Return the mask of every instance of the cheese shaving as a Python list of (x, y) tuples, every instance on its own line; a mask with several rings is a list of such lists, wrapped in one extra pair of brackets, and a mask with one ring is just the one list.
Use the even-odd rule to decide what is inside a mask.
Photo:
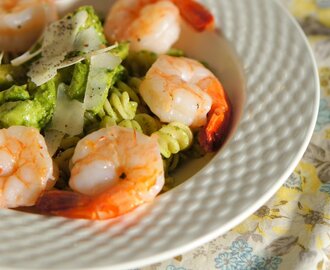
[(65, 59), (66, 55), (70, 52), (74, 50), (74, 42), (79, 29), (84, 24), (88, 17), (87, 11), (79, 11), (75, 16), (71, 17), (68, 16), (64, 18), (49, 25), (44, 35), (41, 50), (41, 58), (37, 60), (32, 64), (30, 69), (28, 75), (31, 79), (37, 86), (41, 85), (46, 82), (52, 78), (57, 75), (57, 70), (60, 65)]
[(83, 104), (76, 100), (71, 100), (65, 93), (68, 86), (63, 83), (61, 83), (58, 88), (57, 99), (55, 111), (50, 125), (50, 129), (56, 130), (72, 136), (80, 134), (83, 132), (84, 120), (84, 114), (85, 110)]
[(91, 59), (90, 69), (87, 82), (84, 104), (86, 110), (93, 110), (98, 107), (104, 102), (104, 98), (107, 94), (109, 81), (108, 75), (109, 71), (117, 67), (121, 62), (121, 58), (112, 54), (108, 52), (106, 53), (100, 54), (92, 56)]

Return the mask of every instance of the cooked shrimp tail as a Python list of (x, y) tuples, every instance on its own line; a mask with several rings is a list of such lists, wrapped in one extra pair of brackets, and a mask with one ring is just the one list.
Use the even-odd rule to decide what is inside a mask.
[(192, 27), (198, 31), (211, 30), (213, 30), (215, 24), (214, 17), (204, 6), (197, 2), (193, 0), (172, 0), (173, 3), (179, 8), (181, 16), (183, 17), (185, 21), (189, 23)]
[(219, 81), (215, 79), (210, 79), (212, 80), (202, 82), (209, 87), (205, 87), (206, 91), (212, 98), (213, 103), (210, 111), (207, 116), (207, 123), (201, 130), (199, 134), (199, 142), (205, 151), (210, 152), (217, 150), (220, 147), (224, 140), (225, 136), (228, 132), (231, 116), (231, 107), (227, 96), (222, 85)]
[(81, 207), (87, 204), (91, 200), (88, 196), (81, 194), (69, 191), (59, 190), (51, 190), (49, 191), (44, 193), (39, 199), (36, 204), (36, 207), (40, 210), (45, 212), (54, 213), (58, 211), (63, 211), (68, 210), (74, 208)]
[(98, 220), (108, 219), (120, 216), (133, 210), (138, 206), (146, 202), (142, 198), (140, 199), (136, 198), (137, 193), (135, 185), (130, 187), (123, 192), (119, 187), (110, 189), (97, 196), (90, 196), (70, 191), (54, 190), (46, 192), (41, 197), (35, 207), (44, 213), (71, 218)]
[[(40, 212), (49, 214), (71, 218), (96, 219), (98, 211), (93, 211), (91, 205), (91, 198), (86, 195), (70, 191), (58, 190), (52, 190), (47, 192), (46, 192), (40, 197), (35, 206)], [(99, 204), (97, 207), (102, 208)]]

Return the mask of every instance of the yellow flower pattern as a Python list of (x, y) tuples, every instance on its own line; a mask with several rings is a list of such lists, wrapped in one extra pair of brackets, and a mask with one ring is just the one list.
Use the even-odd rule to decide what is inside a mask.
[[(310, 0), (293, 0), (290, 5), (290, 10), (291, 8), (292, 13), (297, 19), (302, 20), (306, 19), (311, 17), (328, 27), (330, 27), (330, 9), (329, 0), (328, 2), (324, 1)], [(323, 6), (321, 3), (325, 3)], [(322, 8), (319, 7), (322, 6)]]
[(330, 264), (330, 0), (280, 0), (286, 3), (292, 13), (300, 23), (308, 37), (319, 66), (321, 93), (320, 109), (316, 127), (312, 140), (303, 158), (290, 177), (270, 201), (242, 223), (223, 236), (193, 251), (175, 258), (143, 269), (143, 270), (164, 269), (178, 269), (183, 270), (192, 269), (269, 269), (330, 270)]

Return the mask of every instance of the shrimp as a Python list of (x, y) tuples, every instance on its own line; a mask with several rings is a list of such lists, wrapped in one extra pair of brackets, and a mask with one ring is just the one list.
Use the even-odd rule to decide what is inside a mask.
[(29, 127), (19, 126), (13, 126), (6, 129), (0, 129), (0, 208), (13, 208), (23, 206), (30, 206), (34, 205), (38, 198), (45, 189), (49, 188), (54, 184), (52, 159), (48, 153), (44, 138), (37, 129)]
[(139, 90), (142, 97), (153, 113), (163, 122), (181, 122), (195, 129), (201, 128), (199, 135), (199, 141), (205, 150), (209, 152), (217, 149), (220, 145), (228, 128), (231, 111), (229, 101), (223, 88), (220, 82), (213, 74), (200, 63), (195, 60), (182, 57), (179, 58), (165, 55), (161, 55), (148, 71), (140, 86)]
[(52, 0), (2, 0), (0, 3), (0, 50), (4, 51), (17, 53), (26, 51), (35, 43), (48, 23), (57, 19), (57, 14), (55, 4)]
[(161, 0), (118, 0), (108, 14), (105, 25), (105, 33), (109, 42), (122, 41), (130, 41), (132, 51), (146, 50), (153, 51), (157, 53), (165, 53), (179, 38), (181, 29), (180, 20), (180, 12), (187, 21), (200, 31), (209, 28), (213, 25), (213, 16), (202, 6), (196, 2), (191, 0), (181, 0), (175, 1)]
[(128, 128), (115, 126), (107, 128), (101, 129), (90, 134), (79, 141), (76, 147), (72, 160), (73, 165), (69, 184), (73, 191), (65, 191), (55, 190), (45, 192), (40, 198), (37, 204), (37, 208), (43, 212), (71, 218), (82, 218), (96, 220), (113, 218), (124, 214), (134, 209), (141, 204), (152, 201), (160, 191), (164, 184), (164, 172), (162, 160), (157, 140)]

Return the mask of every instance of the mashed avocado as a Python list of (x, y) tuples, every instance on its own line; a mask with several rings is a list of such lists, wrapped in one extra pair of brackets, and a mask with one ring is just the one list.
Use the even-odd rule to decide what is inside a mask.
[(27, 85), (17, 86), (18, 85), (14, 85), (8, 89), (1, 92), (0, 93), (0, 105), (6, 102), (13, 101), (26, 100), (30, 98), (30, 95), (28, 91), (27, 90)]
[(81, 31), (91, 28), (89, 27), (93, 27), (96, 31), (98, 33), (99, 39), (102, 44), (106, 44), (107, 43), (106, 40), (104, 33), (103, 27), (101, 22), (99, 18), (95, 12), (94, 8), (91, 6), (85, 6), (78, 8), (73, 14), (73, 16), (81, 11), (86, 11), (88, 15), (88, 17), (84, 25), (78, 30)]
[(86, 86), (88, 76), (89, 68), (89, 61), (86, 60), (84, 61), (76, 64), (74, 68), (73, 73), (72, 79), (70, 85), (67, 89), (66, 93), (68, 97), (82, 101), (84, 97)]
[[(100, 68), (92, 64), (94, 58), (89, 53), (105, 48), (107, 44), (102, 25), (93, 8), (89, 6), (84, 6), (69, 14), (62, 19), (53, 23), (47, 28), (35, 51), (40, 52), (33, 58), (27, 57), (26, 61), (21, 60), (21, 66), (0, 65), (0, 92), (0, 107), (0, 129), (15, 125), (22, 125), (42, 129), (49, 123), (53, 116), (57, 99), (57, 86), (61, 83), (68, 85), (65, 92), (68, 97), (83, 102), (88, 86), (98, 86), (98, 91), (97, 95), (101, 96), (90, 110), (96, 115), (101, 109), (110, 89), (119, 77), (124, 72), (124, 68), (120, 65), (121, 60), (127, 57), (129, 49), (129, 43), (122, 43), (114, 49), (103, 54), (111, 54), (111, 57), (120, 59), (115, 66), (106, 61), (100, 61), (103, 66)], [(83, 55), (87, 54), (85, 60), (71, 65), (65, 65), (61, 68), (62, 63), (69, 60), (77, 55)], [(96, 76), (90, 76), (97, 71)], [(27, 84), (27, 77), (30, 78)]]
[[(76, 99), (82, 102), (84, 98), (88, 77), (90, 65), (90, 61), (84, 60), (85, 61), (75, 64), (71, 82), (68, 89), (67, 88), (66, 94), (72, 99)], [(114, 85), (120, 75), (124, 72), (124, 68), (121, 66), (119, 66), (114, 69), (104, 73), (104, 79), (107, 83), (103, 85), (108, 89)], [(125, 42), (121, 43), (117, 47), (111, 50), (110, 53), (116, 56), (119, 56), (122, 60), (126, 58), (128, 54), (129, 50), (129, 44)], [(105, 98), (107, 95), (107, 91), (105, 91)], [(95, 110), (97, 113), (98, 109)], [(99, 105), (102, 106), (103, 104)]]
[[(52, 116), (55, 107), (56, 97), (56, 89), (55, 80), (53, 79), (33, 90), (32, 98), (27, 100), (10, 101), (5, 103), (0, 106), (0, 128), (6, 128), (15, 125), (21, 125), (33, 127), (40, 129), (44, 127), (48, 123)], [(12, 94), (17, 94), (16, 99), (27, 97), (28, 94), (30, 98), (29, 92), (26, 93), (26, 85), (21, 87), (13, 87), (7, 90), (0, 93), (0, 95), (9, 97), (13, 98), (15, 96)]]
[(15, 84), (22, 84), (26, 83), (27, 78), (26, 75), (26, 71), (23, 67), (19, 66), (14, 66), (10, 64), (3, 64), (1, 65), (0, 66), (0, 90), (3, 90), (8, 88)]

